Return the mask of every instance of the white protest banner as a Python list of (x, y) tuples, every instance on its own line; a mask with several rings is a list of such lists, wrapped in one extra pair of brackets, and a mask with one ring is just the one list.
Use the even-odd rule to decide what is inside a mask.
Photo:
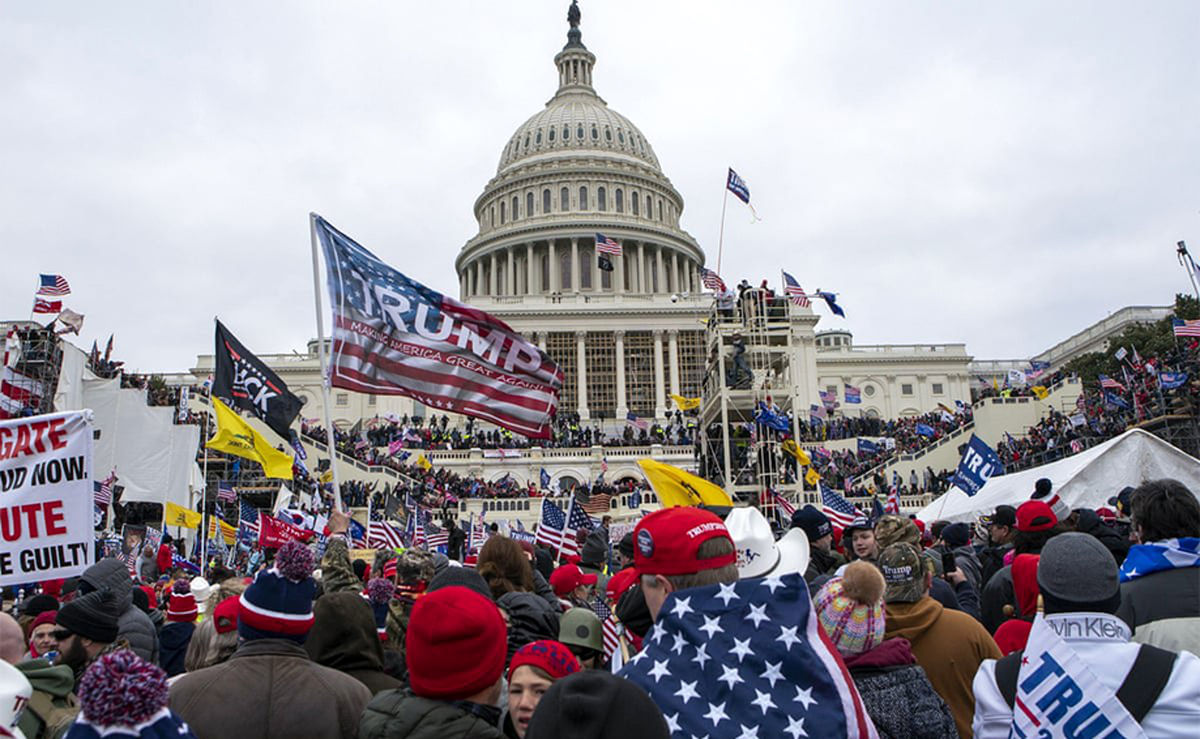
[(5, 586), (79, 575), (92, 563), (93, 540), (92, 427), (90, 411), (73, 411), (0, 421), (0, 586)]

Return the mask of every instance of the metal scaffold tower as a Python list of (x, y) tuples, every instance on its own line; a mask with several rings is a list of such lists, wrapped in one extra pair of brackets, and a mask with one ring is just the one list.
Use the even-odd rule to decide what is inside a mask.
[(0, 418), (39, 414), (52, 412), (55, 394), (62, 361), (62, 351), (59, 337), (52, 330), (32, 321), (21, 321), (5, 325), (3, 329), (6, 336), (4, 355), (3, 379), (4, 391), (0, 396)]

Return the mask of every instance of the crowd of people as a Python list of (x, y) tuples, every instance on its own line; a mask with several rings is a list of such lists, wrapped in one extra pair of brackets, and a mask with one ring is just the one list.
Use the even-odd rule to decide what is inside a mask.
[[(78, 576), (8, 590), (0, 625), (0, 724), (26, 737), (401, 737), (476, 738), (765, 736), (1007, 737), (1029, 724), (1115, 726), (1122, 736), (1193, 737), (1200, 710), (1200, 509), (1196, 494), (1175, 480), (1157, 480), (1117, 492), (1109, 509), (1072, 508), (1042, 479), (1026, 500), (998, 507), (973, 522), (921, 521), (898, 515), (857, 519), (840, 529), (815, 506), (802, 507), (778, 540), (758, 509), (667, 508), (644, 517), (614, 545), (605, 524), (584, 534), (576, 557), (494, 532), (471, 561), (420, 548), (375, 551), (365, 560), (352, 556), (348, 516), (331, 511), (323, 551), (293, 540), (240, 567), (212, 566), (200, 577), (176, 566), (167, 541), (131, 569), (121, 559), (101, 558)], [(1015, 690), (1030, 698), (1015, 711)]]

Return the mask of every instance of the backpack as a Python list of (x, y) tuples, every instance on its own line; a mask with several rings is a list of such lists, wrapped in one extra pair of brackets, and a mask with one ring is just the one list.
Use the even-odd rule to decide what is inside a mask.
[(29, 700), (26, 705), (26, 709), (34, 715), (41, 725), (41, 729), (36, 737), (49, 739), (63, 736), (74, 721), (81, 710), (75, 693), (70, 693), (62, 699), (64, 705), (57, 705), (50, 694), (40, 691), (33, 691)]
[[(1126, 677), (1115, 693), (1117, 698), (1139, 725), (1152, 708), (1168, 682), (1173, 669), (1177, 654), (1151, 645), (1142, 645)], [(998, 660), (995, 667), (995, 677), (998, 688), (1010, 710), (1014, 705), (1023, 650), (1018, 650)]]

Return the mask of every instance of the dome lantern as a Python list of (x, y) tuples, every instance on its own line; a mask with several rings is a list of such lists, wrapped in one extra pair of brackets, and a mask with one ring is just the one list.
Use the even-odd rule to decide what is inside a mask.
[(568, 12), (568, 22), (570, 26), (567, 43), (554, 59), (559, 72), (559, 87), (555, 97), (574, 92), (580, 92), (596, 95), (592, 85), (592, 72), (596, 58), (582, 43), (579, 26), (581, 14), (576, 0), (573, 0)]

